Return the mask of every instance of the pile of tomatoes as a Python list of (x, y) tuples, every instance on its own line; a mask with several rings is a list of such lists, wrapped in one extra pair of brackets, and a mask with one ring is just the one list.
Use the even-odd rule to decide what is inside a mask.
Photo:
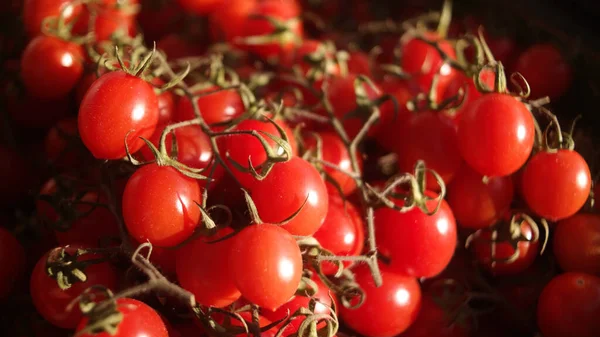
[[(563, 51), (550, 40), (520, 47), (508, 36), (491, 35), (474, 16), (452, 17), (452, 1), (445, 1), (441, 10), (378, 21), (369, 1), (256, 0), (28, 0), (3, 3), (1, 103), (0, 176), (0, 291), (1, 325), (9, 336), (116, 336), (120, 337), (259, 336), (354, 336), (378, 337), (489, 336), (598, 337), (600, 330), (600, 218), (594, 205), (592, 172), (575, 141), (575, 123), (561, 126), (552, 106), (569, 92), (576, 75)], [(349, 17), (334, 23), (329, 18), (347, 12)]]

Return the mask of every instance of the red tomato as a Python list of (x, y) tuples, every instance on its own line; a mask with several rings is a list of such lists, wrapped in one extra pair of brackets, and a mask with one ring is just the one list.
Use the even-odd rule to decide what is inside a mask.
[[(268, 310), (262, 310), (260, 313), (273, 322), (281, 320), (287, 317), (288, 313), (293, 315), (299, 308), (308, 308), (309, 306), (310, 298), (306, 296), (295, 296), (290, 300), (281, 306), (276, 310), (272, 311)], [(329, 315), (332, 304), (329, 290), (318, 278), (313, 278), (313, 281), (317, 284), (318, 290), (314, 297), (318, 301), (315, 307), (314, 314), (321, 315)], [(296, 332), (304, 320), (304, 316), (299, 316), (291, 321), (291, 323), (285, 328), (283, 336), (288, 336)], [(321, 324), (317, 325), (320, 329)]]
[[(221, 123), (229, 121), (241, 115), (245, 110), (243, 102), (239, 94), (236, 90), (224, 90), (198, 97), (196, 100), (202, 116), (207, 124)], [(178, 121), (184, 121), (194, 119), (195, 117), (192, 105), (187, 97), (184, 97), (179, 100), (175, 113), (175, 119)], [(197, 93), (200, 94), (213, 91), (219, 89), (216, 87), (210, 87)]]
[(299, 157), (294, 157), (288, 162), (276, 164), (266, 178), (261, 181), (256, 181), (249, 189), (259, 215), (263, 221), (271, 223), (278, 223), (288, 218), (304, 204), (304, 206), (296, 216), (282, 227), (294, 235), (309, 236), (315, 233), (323, 223), (327, 213), (328, 205), (328, 195), (326, 186), (318, 172), (311, 164)]
[(183, 31), (185, 23), (184, 22), (184, 13), (180, 7), (176, 5), (174, 5), (172, 1), (155, 3), (151, 1), (144, 1), (141, 10), (137, 16), (137, 22), (143, 33), (147, 45), (152, 45), (152, 41), (159, 41), (168, 34), (179, 31)]
[(41, 33), (42, 22), (48, 17), (58, 17), (62, 12), (67, 22), (71, 22), (82, 12), (82, 4), (74, 5), (71, 0), (25, 0), (23, 7), (23, 21), (26, 31), (30, 38), (33, 38)]
[[(213, 155), (209, 138), (198, 125), (189, 125), (175, 130), (175, 135), (177, 147), (177, 161), (192, 168), (201, 169), (209, 166), (213, 159)], [(146, 146), (139, 150), (145, 160), (151, 160), (155, 159), (149, 147)], [(152, 136), (149, 140), (158, 147), (159, 140), (163, 130), (161, 129)], [(166, 138), (166, 147), (168, 152), (171, 153), (173, 133), (169, 133)], [(206, 176), (209, 173), (205, 172)]]
[(21, 77), (26, 88), (30, 95), (44, 99), (50, 99), (63, 97), (70, 93), (81, 77), (83, 73), (83, 63), (84, 59), (82, 47), (76, 44), (62, 40), (57, 37), (45, 36), (39, 36), (30, 41), (23, 53), (21, 60)]
[(527, 164), (523, 173), (522, 182), (522, 191), (524, 199), (532, 210), (540, 216), (553, 221), (564, 219), (573, 215), (584, 205), (590, 193), (591, 185), (591, 175), (588, 165), (578, 152), (561, 149), (556, 152), (540, 152), (534, 155)]
[(209, 14), (213, 12), (226, 1), (222, 0), (177, 0), (177, 2), (186, 12), (201, 16)]
[(247, 18), (256, 6), (258, 0), (223, 0), (221, 6), (212, 12), (209, 18), (209, 27), (211, 38), (216, 41), (223, 40), (230, 42), (235, 38), (241, 35), (244, 31)]
[[(332, 164), (347, 172), (351, 173), (354, 172), (349, 152), (337, 134), (332, 132), (322, 132), (317, 135), (320, 137), (322, 145), (322, 160)], [(356, 183), (352, 177), (334, 168), (324, 166), (323, 169), (339, 186), (345, 195), (350, 195), (356, 190)], [(313, 135), (308, 135), (305, 139), (305, 146), (307, 151), (311, 149), (316, 156), (317, 149), (317, 140)], [(362, 161), (360, 155), (357, 155), (360, 169), (362, 170)]]
[(469, 336), (468, 330), (466, 326), (461, 326), (459, 322), (454, 322), (451, 313), (434, 301), (431, 295), (422, 296), (421, 308), (416, 319), (405, 332), (400, 335), (400, 337), (465, 337)]
[[(462, 99), (462, 103), (455, 112), (454, 119), (455, 123), (458, 125), (462, 116), (462, 113), (475, 101), (483, 95), (478, 89), (473, 78), (468, 77), (465, 75), (457, 75), (454, 80), (450, 82), (444, 93), (444, 98), (447, 99), (459, 95), (459, 91), (462, 87), (464, 96)], [(495, 87), (495, 79), (496, 75), (494, 71), (488, 69), (484, 69), (481, 74), (479, 74), (481, 80), (489, 89), (493, 90)]]
[[(234, 39), (234, 43), (240, 48), (258, 56), (265, 60), (269, 60), (277, 57), (292, 50), (296, 44), (296, 39), (303, 38), (303, 28), (302, 21), (298, 19), (301, 13), (298, 5), (293, 1), (266, 0), (258, 2), (252, 13), (245, 18), (245, 22), (242, 26), (240, 39)], [(294, 38), (286, 35), (281, 36), (279, 41), (276, 41), (257, 44), (244, 41), (244, 38), (263, 36), (267, 37), (271, 34), (276, 33), (276, 27), (265, 18), (253, 17), (258, 16), (269, 17), (282, 23)]]
[(369, 269), (367, 265), (362, 265), (355, 269), (356, 282), (360, 285), (366, 296), (365, 301), (361, 306), (355, 309), (350, 309), (340, 306), (339, 311), (340, 317), (350, 328), (367, 337), (391, 337), (399, 334), (406, 330), (415, 320), (418, 314), (421, 303), (421, 292), (418, 281), (413, 278), (394, 273), (384, 266), (380, 266), (383, 283), (381, 287), (376, 287)]
[[(302, 71), (303, 76), (308, 76), (309, 71), (315, 66), (306, 61), (306, 57), (316, 56), (323, 59), (325, 63), (325, 72), (329, 75), (340, 75), (340, 70), (339, 66), (335, 61), (335, 55), (334, 55), (326, 49), (326, 45), (321, 41), (312, 39), (305, 39), (300, 45), (291, 52), (283, 55), (279, 65), (286, 68), (299, 67)], [(315, 84), (315, 88), (320, 87)]]
[(559, 98), (570, 88), (573, 77), (572, 70), (570, 66), (557, 48), (550, 44), (545, 44), (541, 43), (532, 45), (520, 55), (516, 62), (515, 70), (523, 75), (530, 85), (532, 99), (548, 96), (553, 100)]
[[(250, 324), (252, 324), (253, 320), (251, 313), (247, 311), (238, 313), (245, 322), (247, 327), (250, 328)], [(261, 329), (271, 324), (272, 322), (263, 316), (259, 314), (258, 321), (258, 325)], [(225, 315), (220, 313), (215, 313), (211, 316), (217, 323), (223, 325), (225, 322)], [(231, 327), (244, 328), (244, 326), (240, 320), (238, 319), (231, 318), (229, 325)], [(277, 328), (273, 328), (269, 330), (261, 333), (261, 337), (274, 337), (277, 332)], [(248, 333), (241, 333), (232, 336), (237, 337), (243, 337), (248, 336)], [(190, 337), (196, 337), (197, 335), (189, 336)]]
[(192, 235), (201, 218), (200, 208), (194, 203), (201, 203), (202, 196), (198, 183), (193, 179), (185, 176), (174, 168), (169, 166), (159, 166), (153, 163), (139, 168), (131, 177), (127, 183), (123, 196), (123, 217), (128, 230), (135, 240), (139, 242), (144, 242), (148, 241), (158, 246), (171, 247), (179, 244)]
[(576, 337), (596, 337), (600, 328), (600, 292), (600, 278), (591, 275), (580, 273), (564, 273), (553, 278), (543, 290), (538, 302), (537, 317), (537, 323), (544, 337), (561, 337), (565, 336)]
[(94, 34), (96, 41), (110, 41), (112, 36), (118, 36), (122, 35), (131, 37), (135, 37), (137, 30), (135, 16), (117, 8), (110, 8), (106, 7), (99, 11), (94, 23)]
[[(235, 134), (233, 135), (220, 136), (217, 140), (218, 147), (223, 158), (236, 177), (244, 187), (248, 187), (253, 184), (256, 179), (249, 173), (242, 172), (235, 167), (231, 162), (233, 160), (245, 168), (249, 168), (248, 161), (250, 158), (255, 168), (264, 163), (267, 159), (267, 155), (263, 146), (257, 138), (251, 135), (243, 134)], [(231, 131), (262, 131), (278, 137), (280, 136), (276, 127), (271, 123), (258, 120), (249, 120), (243, 121), (234, 127)], [(292, 152), (297, 153), (293, 146), (295, 142), (292, 132), (289, 128), (285, 129), (285, 125), (283, 121), (277, 121), (278, 125), (282, 127), (286, 133), (289, 142), (292, 147)], [(276, 143), (267, 136), (262, 135), (269, 145), (273, 147)], [(284, 154), (282, 149), (279, 153)], [(239, 145), (244, 143), (244, 147)]]
[(462, 165), (464, 166), (458, 171), (453, 180), (448, 186), (446, 198), (459, 225), (464, 228), (477, 229), (486, 227), (490, 225), (505, 213), (509, 208), (512, 202), (514, 194), (514, 189), (512, 177), (493, 177), (485, 181), (483, 176), (476, 172), (466, 165)]
[(374, 76), (371, 70), (371, 61), (368, 54), (361, 51), (354, 51), (349, 53), (349, 58), (347, 62), (348, 70), (352, 73), (370, 77)]
[(553, 243), (553, 248), (554, 254), (558, 263), (563, 270), (569, 272), (582, 272), (598, 276), (600, 276), (600, 251), (597, 249), (600, 238), (600, 216), (595, 214), (577, 214), (569, 218), (560, 221), (555, 228)]
[(82, 76), (75, 89), (76, 102), (78, 106), (79, 106), (85, 95), (88, 90), (95, 81), (98, 78), (96, 73), (94, 72), (90, 72), (88, 73), (84, 73)]
[(9, 295), (13, 287), (21, 277), (24, 271), (26, 261), (24, 248), (16, 238), (6, 229), (0, 226), (0, 301)]
[[(439, 209), (434, 215), (428, 216), (416, 207), (404, 213), (385, 207), (375, 210), (376, 232), (377, 243), (381, 254), (390, 258), (392, 269), (403, 274), (416, 277), (432, 277), (443, 271), (452, 258), (457, 242), (456, 224), (452, 211), (444, 199)], [(436, 200), (427, 201), (428, 209), (433, 210), (436, 205)], [(395, 200), (396, 205), (402, 206), (404, 202), (400, 200)], [(434, 197), (433, 193), (428, 192), (427, 196)]]
[(230, 238), (214, 243), (207, 242), (221, 238), (226, 235), (231, 233), (231, 230), (225, 229), (211, 237), (207, 238), (200, 237), (186, 245), (181, 249), (177, 250), (176, 263), (177, 276), (180, 284), (186, 289), (193, 293), (198, 303), (207, 306), (224, 307), (229, 305), (236, 301), (241, 295), (234, 282), (231, 268), (227, 268), (228, 258), (233, 246), (234, 239)]
[(458, 145), (464, 160), (479, 173), (486, 176), (504, 176), (514, 173), (526, 162), (533, 148), (535, 129), (533, 117), (525, 105), (509, 95), (494, 93), (484, 95), (470, 104), (467, 110), (463, 111), (458, 130)]
[(157, 246), (153, 246), (152, 253), (150, 257), (150, 262), (156, 266), (170, 279), (175, 279), (176, 271), (176, 258), (177, 250), (166, 248), (162, 248)]
[[(344, 77), (334, 77), (329, 80), (328, 85), (327, 95), (334, 113), (336, 117), (340, 119), (349, 137), (355, 137), (361, 129), (369, 114), (368, 112), (363, 116), (346, 116), (350, 113), (357, 109), (356, 96), (354, 85), (357, 75), (351, 74)], [(378, 87), (372, 88), (366, 84), (361, 85), (366, 92), (369, 99), (373, 100), (377, 98), (381, 95), (381, 91)], [(381, 123), (376, 123), (369, 131), (368, 135), (373, 135), (377, 133), (377, 129), (380, 127)]]
[[(158, 100), (159, 115), (157, 123), (158, 126), (166, 125), (172, 123), (174, 119), (176, 100), (175, 96), (172, 91), (165, 91), (157, 96)], [(165, 82), (158, 78), (153, 79), (153, 84), (161, 86)]]
[[(423, 92), (429, 92), (435, 74), (439, 74), (438, 81), (438, 85), (436, 89), (437, 97), (441, 98), (447, 87), (455, 77), (457, 73), (451, 66), (444, 62), (441, 56), (436, 49), (425, 42), (410, 36), (406, 36), (402, 38), (401, 49), (402, 58), (400, 64), (403, 70), (414, 77), (411, 80), (418, 84)], [(450, 43), (437, 35), (437, 33), (428, 31), (423, 33), (423, 38), (428, 40), (437, 42), (439, 46), (446, 54), (452, 58), (456, 58), (456, 54), (454, 49)]]
[[(532, 265), (539, 252), (539, 241), (521, 241), (517, 243), (516, 251), (518, 255), (515, 261), (509, 262), (502, 261), (511, 257), (516, 252), (510, 242), (506, 241), (491, 242), (493, 235), (494, 228), (484, 228), (478, 238), (471, 244), (477, 260), (485, 269), (496, 275), (512, 275), (521, 273)], [(529, 240), (534, 240), (534, 235), (531, 226), (524, 220), (520, 225), (520, 234)]]
[[(122, 313), (123, 317), (117, 328), (116, 334), (112, 335), (107, 332), (93, 333), (84, 333), (77, 335), (81, 337), (169, 337), (167, 329), (160, 315), (153, 309), (144, 303), (134, 299), (128, 298), (116, 298), (117, 310)], [(84, 329), (89, 319), (83, 318), (77, 327), (76, 333)]]
[(397, 142), (398, 132), (405, 124), (411, 113), (406, 106), (407, 102), (413, 98), (415, 93), (408, 83), (404, 81), (392, 80), (385, 80), (378, 83), (384, 92), (394, 97), (398, 104), (398, 109), (395, 115), (394, 106), (392, 102), (386, 102), (381, 107), (381, 115), (377, 132), (375, 136), (378, 143), (387, 150), (392, 150)]
[[(56, 280), (47, 275), (46, 266), (48, 256), (48, 252), (37, 263), (32, 272), (30, 283), (30, 292), (34, 305), (41, 316), (52, 324), (65, 329), (74, 329), (82, 318), (82, 313), (76, 304), (70, 312), (66, 312), (66, 307), (87, 288), (93, 285), (102, 285), (112, 290), (116, 290), (117, 282), (117, 274), (115, 270), (109, 263), (105, 262), (97, 264), (89, 265), (84, 271), (87, 277), (86, 282), (76, 282), (68, 289), (63, 291), (59, 287)], [(92, 254), (87, 254), (78, 258), (78, 261), (83, 261), (100, 258), (98, 255)], [(76, 249), (84, 247), (78, 246), (71, 246), (65, 250), (71, 254), (75, 253)]]
[(45, 140), (44, 145), (45, 154), (48, 161), (54, 165), (62, 169), (69, 169), (77, 166), (79, 158), (77, 151), (79, 150), (78, 145), (80, 144), (77, 132), (77, 118), (69, 118), (58, 122), (48, 133)]
[[(424, 160), (428, 168), (433, 170), (438, 173), (446, 184), (450, 183), (456, 173), (459, 169), (462, 163), (462, 159), (459, 152), (457, 142), (457, 134), (456, 127), (450, 118), (440, 113), (428, 111), (412, 114), (402, 129), (398, 131), (399, 136), (394, 144), (395, 150), (398, 156), (398, 163), (400, 171), (405, 172), (412, 172), (418, 160)], [(439, 190), (439, 185), (432, 175), (428, 175), (427, 184), (427, 188), (433, 190)]]
[[(364, 224), (361, 215), (354, 205), (349, 202), (345, 202), (339, 195), (333, 194), (329, 194), (329, 205), (326, 217), (322, 225), (313, 237), (318, 240), (322, 247), (330, 251), (337, 256), (348, 256), (357, 255), (362, 252), (364, 245)], [(323, 263), (322, 266), (324, 274), (335, 274), (337, 270), (334, 264)], [(348, 266), (349, 262), (344, 264)]]
[(78, 121), (79, 132), (83, 142), (94, 156), (101, 159), (120, 159), (126, 155), (124, 142), (128, 132), (132, 131), (127, 138), (129, 149), (133, 154), (145, 144), (139, 137), (149, 138), (155, 130), (159, 115), (158, 100), (151, 85), (140, 78), (127, 74), (122, 71), (115, 71), (103, 75), (94, 82), (84, 97), (80, 105)]
[(273, 311), (289, 300), (294, 294), (299, 284), (302, 274), (302, 258), (300, 250), (292, 235), (281, 227), (271, 224), (256, 224), (245, 228), (234, 237), (227, 267), (231, 269), (235, 283), (243, 296), (257, 305)]

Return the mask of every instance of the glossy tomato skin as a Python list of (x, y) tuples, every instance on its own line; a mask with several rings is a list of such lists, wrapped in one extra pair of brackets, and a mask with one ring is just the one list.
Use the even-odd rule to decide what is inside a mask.
[[(480, 265), (494, 275), (513, 275), (521, 273), (532, 265), (539, 252), (539, 240), (532, 241), (522, 241), (517, 243), (518, 256), (515, 261), (510, 262), (504, 262), (501, 260), (510, 258), (515, 251), (509, 242), (501, 242), (491, 243), (492, 233), (492, 229), (486, 228), (476, 240), (472, 243), (472, 247), (477, 260)], [(524, 220), (520, 225), (521, 235), (530, 240), (532, 240), (534, 235), (531, 226)], [(497, 263), (493, 263), (493, 259), (497, 259)]]
[[(226, 122), (231, 120), (241, 115), (245, 110), (243, 102), (238, 92), (234, 90), (224, 90), (197, 97), (196, 100), (202, 116), (206, 123), (211, 124)], [(179, 100), (175, 113), (175, 117), (177, 121), (181, 121), (190, 120), (195, 118), (193, 107), (190, 101), (186, 96)], [(199, 94), (206, 93), (220, 89), (217, 87), (210, 87), (197, 93)]]
[[(357, 255), (361, 253), (364, 247), (365, 232), (364, 225), (361, 215), (358, 210), (352, 203), (345, 201), (338, 195), (333, 192), (329, 194), (329, 205), (326, 217), (322, 225), (313, 236), (320, 243), (322, 247), (330, 251), (335, 255), (340, 256), (346, 256)], [(337, 269), (334, 264), (326, 263), (321, 264), (324, 273), (331, 275), (336, 273)], [(347, 266), (351, 263), (343, 263)]]
[(446, 199), (451, 208), (459, 226), (465, 228), (474, 229), (478, 229), (487, 227), (502, 216), (509, 208), (513, 199), (514, 193), (514, 186), (512, 177), (493, 177), (485, 181), (482, 175), (476, 172), (465, 164), (459, 171), (458, 171), (453, 180), (447, 187), (447, 194)]
[(596, 337), (600, 328), (600, 322), (598, 318), (600, 314), (600, 278), (582, 273), (572, 273), (568, 272), (557, 276), (548, 283), (539, 297), (537, 313), (537, 323), (544, 337), (561, 337), (565, 336), (580, 337)]
[(211, 37), (214, 41), (218, 41), (222, 40), (232, 42), (234, 38), (242, 35), (245, 25), (245, 20), (255, 8), (258, 0), (223, 0), (221, 5), (209, 16), (209, 28)]
[(148, 241), (158, 246), (171, 247), (179, 244), (192, 235), (202, 217), (199, 208), (195, 203), (202, 203), (200, 188), (196, 180), (185, 176), (172, 167), (168, 166), (159, 166), (153, 163), (139, 168), (131, 177), (127, 183), (123, 196), (123, 217), (128, 230), (135, 240), (139, 242), (144, 242)]
[[(454, 119), (455, 123), (458, 125), (463, 112), (475, 101), (484, 94), (478, 90), (474, 79), (462, 74), (457, 76), (454, 80), (450, 82), (444, 93), (444, 98), (447, 99), (458, 96), (461, 87), (464, 91), (461, 104), (455, 112)], [(488, 89), (493, 90), (495, 87), (495, 72), (491, 70), (483, 70), (479, 75), (482, 82), (486, 85)]]
[(600, 237), (600, 216), (595, 214), (589, 214), (581, 213), (560, 221), (555, 227), (553, 243), (553, 248), (554, 254), (558, 263), (563, 270), (569, 272), (582, 272), (597, 276), (600, 276), (600, 253), (597, 248)]
[(51, 99), (60, 98), (68, 95), (77, 84), (83, 73), (83, 63), (84, 59), (82, 47), (76, 44), (62, 40), (57, 37), (45, 36), (39, 36), (30, 41), (22, 55), (21, 62), (21, 77), (26, 88), (29, 94), (44, 99)]
[(572, 69), (558, 49), (551, 44), (543, 43), (532, 45), (519, 56), (515, 65), (515, 70), (523, 75), (530, 85), (532, 99), (548, 96), (553, 100), (560, 98), (569, 88), (573, 79)]
[(522, 178), (522, 190), (523, 196), (529, 207), (538, 215), (552, 221), (564, 219), (576, 213), (585, 203), (590, 193), (591, 185), (591, 176), (589, 168), (585, 160), (579, 153), (569, 150), (561, 149), (555, 152), (542, 151), (534, 155), (525, 167)]
[[(37, 310), (42, 317), (54, 325), (66, 329), (74, 329), (82, 318), (82, 314), (77, 305), (70, 312), (66, 311), (66, 307), (87, 288), (93, 285), (102, 285), (114, 291), (117, 286), (117, 274), (115, 269), (107, 262), (88, 266), (84, 271), (87, 277), (87, 281), (74, 283), (70, 288), (64, 291), (59, 288), (56, 280), (47, 275), (46, 270), (47, 253), (38, 261), (33, 270), (30, 281), (30, 291), (33, 302)], [(83, 261), (100, 257), (93, 254), (87, 254), (79, 258)], [(84, 248), (78, 245), (74, 245), (67, 248), (67, 252), (73, 254), (77, 248)]]
[(233, 245), (234, 239), (230, 238), (212, 244), (207, 242), (219, 239), (226, 235), (232, 231), (224, 229), (215, 235), (208, 238), (200, 237), (189, 243), (177, 251), (176, 260), (176, 270), (179, 283), (186, 289), (192, 292), (199, 303), (206, 306), (224, 307), (229, 305), (236, 301), (241, 295), (234, 281), (231, 269), (227, 267), (229, 254)]
[[(93, 333), (83, 333), (78, 336), (85, 337), (169, 337), (166, 326), (161, 317), (156, 311), (146, 304), (137, 300), (129, 298), (120, 298), (116, 300), (117, 306), (117, 310), (123, 314), (123, 319), (119, 324), (115, 335), (111, 335), (107, 332)], [(87, 325), (87, 318), (83, 318), (77, 327), (76, 333), (80, 331)]]
[(372, 337), (391, 337), (399, 334), (406, 330), (416, 319), (421, 305), (421, 292), (419, 284), (415, 278), (394, 273), (384, 266), (380, 266), (383, 283), (381, 287), (376, 287), (369, 269), (366, 265), (361, 265), (354, 270), (357, 282), (363, 290), (366, 296), (365, 303), (356, 309), (350, 309), (340, 306), (339, 315), (346, 324), (355, 331), (365, 336)]
[(45, 18), (54, 16), (55, 17), (59, 16), (62, 12), (65, 16), (66, 21), (69, 22), (76, 18), (82, 10), (81, 4), (77, 5), (73, 5), (72, 1), (68, 0), (25, 0), (23, 7), (23, 22), (27, 33), (30, 38), (34, 38), (42, 33), (42, 23)]
[(299, 284), (302, 274), (302, 256), (298, 246), (291, 234), (279, 226), (271, 224), (256, 224), (245, 228), (236, 235), (230, 252), (228, 268), (231, 268), (235, 283), (243, 296), (254, 303), (269, 310), (274, 310), (289, 300), (294, 294)]
[[(394, 145), (396, 154), (398, 155), (398, 165), (401, 172), (413, 172), (417, 161), (424, 160), (428, 168), (433, 170), (440, 175), (444, 183), (449, 184), (461, 166), (462, 160), (457, 143), (457, 132), (456, 127), (452, 120), (443, 114), (431, 111), (413, 113), (409, 118), (406, 123), (398, 133), (400, 133)], [(432, 175), (428, 175), (427, 184), (427, 188), (431, 190), (439, 190), (440, 186)]]
[(11, 232), (3, 227), (0, 227), (0, 300), (6, 298), (10, 293), (13, 287), (23, 274), (26, 261), (24, 248)]
[(101, 159), (120, 159), (126, 155), (125, 144), (126, 135), (129, 149), (133, 153), (140, 149), (145, 143), (138, 137), (150, 138), (155, 130), (159, 115), (158, 100), (151, 86), (140, 78), (127, 74), (121, 70), (105, 74), (96, 80), (89, 89), (81, 102), (78, 119), (79, 132), (83, 142), (95, 157)]
[[(318, 134), (321, 140), (322, 148), (322, 160), (337, 166), (344, 171), (352, 173), (353, 171), (351, 157), (349, 152), (340, 138), (336, 133), (330, 132), (323, 132)], [(324, 171), (336, 182), (341, 189), (344, 195), (349, 195), (354, 192), (356, 188), (356, 184), (353, 178), (348, 175), (333, 168), (324, 167)], [(314, 136), (309, 135), (304, 139), (306, 151), (312, 150), (315, 155), (317, 154), (317, 140)], [(359, 154), (356, 155), (359, 163), (359, 166), (362, 170), (362, 160)]]
[(446, 311), (435, 302), (431, 295), (422, 296), (421, 306), (418, 315), (416, 319), (405, 332), (399, 336), (404, 337), (465, 337), (469, 336), (468, 328), (452, 321), (451, 313)]
[(535, 131), (534, 121), (530, 112), (523, 103), (508, 95), (496, 93), (484, 95), (473, 102), (464, 112), (459, 124), (458, 133), (458, 145), (464, 160), (476, 171), (485, 176), (504, 176), (514, 173), (526, 162), (533, 148)]
[(134, 37), (136, 35), (137, 31), (135, 16), (117, 8), (110, 8), (106, 7), (99, 11), (94, 23), (94, 33), (97, 41), (110, 41), (113, 36), (118, 36), (122, 35), (130, 37)]
[[(456, 223), (452, 211), (444, 199), (439, 209), (434, 215), (428, 216), (416, 207), (404, 213), (386, 207), (375, 210), (376, 237), (380, 252), (391, 259), (391, 269), (402, 274), (417, 277), (432, 277), (443, 271), (452, 258), (457, 242)], [(433, 210), (436, 205), (436, 200), (427, 201), (428, 209)], [(403, 200), (395, 200), (396, 205), (403, 206)], [(435, 196), (435, 194), (428, 192), (428, 196)]]
[(299, 157), (294, 157), (288, 162), (276, 164), (266, 178), (261, 181), (256, 181), (250, 188), (250, 192), (262, 221), (273, 223), (278, 223), (285, 220), (302, 207), (299, 213), (292, 220), (281, 226), (293, 235), (308, 236), (314, 234), (321, 226), (327, 214), (328, 206), (328, 195), (326, 186), (319, 173), (310, 163)]

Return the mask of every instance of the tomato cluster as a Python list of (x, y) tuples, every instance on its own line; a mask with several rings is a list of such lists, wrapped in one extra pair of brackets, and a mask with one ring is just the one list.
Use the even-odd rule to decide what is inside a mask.
[[(488, 35), (472, 16), (451, 19), (451, 1), (445, 1), (442, 11), (375, 23), (370, 1), (355, 0), (347, 10), (343, 1), (257, 0), (27, 0), (20, 6), (12, 3), (7, 12), (23, 11), (19, 31), (27, 43), (14, 55), (2, 56), (2, 115), (0, 153), (0, 308), (19, 307), (0, 320), (12, 336), (211, 336), (364, 336), (368, 337), (493, 336), (596, 337), (600, 332), (600, 225), (588, 155), (577, 151), (575, 131), (565, 132), (549, 103), (564, 99), (576, 77), (560, 46), (542, 40), (521, 50), (511, 36)], [(327, 18), (346, 9), (358, 29), (349, 32), (345, 22), (329, 23)]]

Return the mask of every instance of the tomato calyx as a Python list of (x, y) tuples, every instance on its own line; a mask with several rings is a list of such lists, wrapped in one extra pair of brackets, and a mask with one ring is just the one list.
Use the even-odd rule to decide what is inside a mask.
[[(515, 262), (519, 256), (518, 246), (520, 242), (524, 242), (533, 243), (542, 240), (542, 246), (540, 254), (544, 252), (548, 239), (549, 232), (547, 221), (542, 218), (540, 222), (544, 228), (544, 236), (540, 237), (540, 232), (538, 224), (527, 214), (520, 212), (514, 212), (508, 221), (502, 220), (496, 223), (493, 227), (480, 229), (469, 236), (465, 242), (465, 247), (469, 248), (475, 242), (487, 242), (492, 245), (491, 252), (491, 256), (486, 257), (493, 268), (497, 263), (508, 264)], [(510, 245), (513, 251), (511, 255), (505, 258), (498, 258), (495, 254), (496, 251), (495, 246), (501, 243)], [(524, 221), (527, 223), (531, 229), (532, 233), (531, 237), (524, 235), (521, 229), (521, 225)]]
[(287, 20), (283, 20), (267, 15), (254, 14), (248, 17), (248, 20), (266, 20), (273, 27), (273, 31), (271, 33), (263, 35), (255, 35), (243, 37), (238, 37), (233, 41), (241, 45), (254, 46), (266, 45), (276, 43), (282, 46), (284, 46), (291, 43), (295, 45), (299, 45), (301, 40), (300, 36), (294, 32), (301, 23), (300, 18), (296, 17)]
[(83, 44), (91, 41), (93, 39), (89, 36), (73, 36), (73, 28), (79, 18), (67, 21), (68, 19), (72, 19), (72, 13), (75, 7), (81, 6), (87, 2), (86, 0), (73, 0), (70, 4), (63, 7), (58, 16), (50, 16), (45, 18), (42, 22), (41, 30), (46, 35), (57, 37), (62, 40), (78, 44)]
[(101, 286), (92, 286), (84, 291), (78, 298), (79, 302), (79, 306), (81, 311), (87, 319), (85, 327), (77, 332), (76, 336), (84, 334), (95, 334), (104, 332), (112, 335), (116, 334), (120, 323), (124, 320), (124, 315), (118, 308), (117, 298), (113, 295), (112, 291)]
[(90, 250), (78, 248), (73, 254), (67, 252), (68, 245), (65, 247), (58, 247), (52, 250), (49, 254), (46, 263), (46, 271), (48, 275), (56, 280), (60, 289), (65, 290), (70, 288), (75, 282), (84, 282), (88, 279), (84, 271), (87, 267), (94, 264), (103, 263), (107, 261), (106, 257), (85, 260), (81, 261), (79, 257), (92, 253)]

